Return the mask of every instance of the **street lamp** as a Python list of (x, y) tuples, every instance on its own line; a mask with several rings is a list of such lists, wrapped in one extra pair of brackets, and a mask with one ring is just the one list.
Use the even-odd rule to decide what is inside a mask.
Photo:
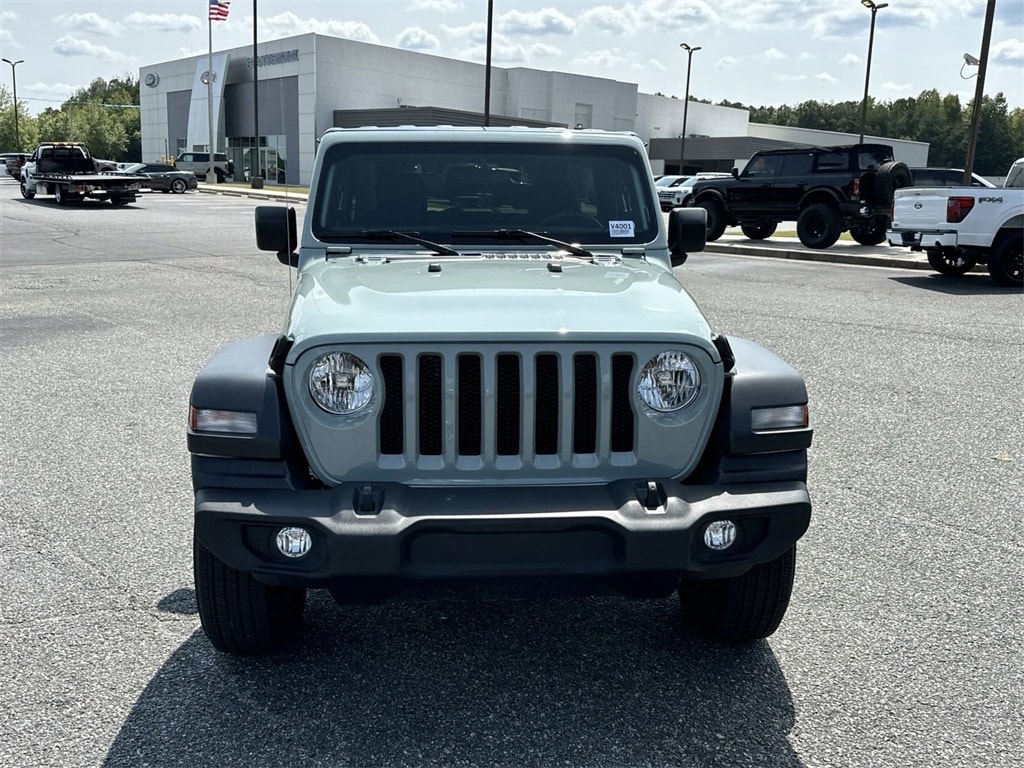
[(18, 106), (16, 84), (16, 65), (22, 63), (23, 60), (12, 61), (4, 57), (2, 61), (7, 63), (11, 66), (12, 72), (13, 97), (14, 103), (14, 122), (16, 138), (16, 148), (19, 152), (22, 148), (20, 144), (20, 137), (18, 123)]
[(867, 57), (864, 94), (862, 108), (860, 143), (863, 143), (866, 121), (868, 98), (868, 92), (875, 25), (875, 19), (877, 11), (888, 6), (888, 3), (876, 3), (872, 0), (861, 0), (861, 4), (871, 11), (871, 19), (869, 39), (869, 45)]
[(685, 42), (680, 44), (680, 48), (686, 51), (688, 56), (683, 118), (680, 148), (680, 155), (679, 174), (683, 175), (683, 170), (685, 155), (685, 147), (688, 107), (690, 84), (690, 74), (692, 63), (692, 56), (696, 51), (701, 50), (701, 46), (691, 46)]

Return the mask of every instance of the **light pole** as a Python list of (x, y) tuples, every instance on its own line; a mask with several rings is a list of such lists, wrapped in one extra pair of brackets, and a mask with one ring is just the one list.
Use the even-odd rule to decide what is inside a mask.
[(869, 44), (867, 58), (864, 94), (862, 108), (860, 143), (863, 143), (866, 123), (869, 83), (875, 25), (875, 19), (877, 11), (888, 6), (888, 3), (876, 3), (872, 0), (861, 0), (861, 4), (871, 11), (871, 20), (869, 38)]
[(7, 63), (11, 66), (12, 72), (13, 99), (14, 101), (14, 122), (16, 138), (16, 150), (21, 151), (19, 128), (18, 123), (18, 107), (16, 83), (16, 65), (22, 63), (23, 60), (12, 61), (4, 57), (2, 61)]
[(688, 106), (690, 86), (690, 75), (692, 64), (692, 56), (696, 51), (701, 50), (701, 46), (691, 46), (685, 42), (680, 44), (680, 48), (686, 51), (688, 56), (687, 63), (687, 73), (685, 90), (684, 105), (680, 150), (679, 174), (682, 175), (683, 171), (685, 156), (685, 148), (687, 121)]

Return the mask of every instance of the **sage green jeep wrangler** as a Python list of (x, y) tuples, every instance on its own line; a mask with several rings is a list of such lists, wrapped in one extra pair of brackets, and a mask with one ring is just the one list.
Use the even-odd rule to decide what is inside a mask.
[(195, 500), (193, 566), (202, 627), (217, 650), (241, 655), (284, 647), (300, 627), (307, 589), (327, 589), (340, 603), (391, 598), (605, 593), (664, 599), (678, 592), (685, 626), (719, 640), (748, 643), (775, 632), (790, 601), (796, 544), (810, 523), (806, 454), (812, 438), (804, 380), (788, 364), (754, 342), (717, 335), (672, 271), (691, 252), (703, 249), (706, 226), (702, 209), (661, 212), (643, 143), (634, 134), (556, 128), (401, 128), (328, 130), (319, 145), (304, 224), (299, 229), (293, 207), (265, 206), (256, 209), (257, 244), (298, 271), (284, 332), (231, 343), (198, 374), (191, 393), (188, 435)]

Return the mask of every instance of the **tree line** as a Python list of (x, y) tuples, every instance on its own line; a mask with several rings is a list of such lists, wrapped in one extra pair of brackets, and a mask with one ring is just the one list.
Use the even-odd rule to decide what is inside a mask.
[[(76, 92), (58, 108), (48, 108), (32, 118), (20, 104), (17, 113), (17, 142), (15, 131), (15, 110), (10, 91), (0, 85), (0, 151), (30, 151), (39, 141), (80, 141), (87, 144), (95, 157), (123, 162), (141, 160), (141, 130), (138, 79), (129, 74), (109, 81), (99, 78)], [(937, 90), (925, 90), (918, 96), (888, 102), (869, 99), (864, 134), (929, 143), (929, 165), (961, 168), (965, 165), (974, 100), (964, 105), (956, 95), (941, 96)], [(1024, 155), (1024, 108), (1010, 109), (1002, 92), (982, 98), (978, 140), (975, 151), (974, 172), (984, 176), (1002, 176), (1014, 160)], [(722, 100), (718, 105), (749, 110), (750, 122), (860, 134), (863, 105), (861, 101), (826, 103), (809, 100), (794, 106), (752, 106)]]

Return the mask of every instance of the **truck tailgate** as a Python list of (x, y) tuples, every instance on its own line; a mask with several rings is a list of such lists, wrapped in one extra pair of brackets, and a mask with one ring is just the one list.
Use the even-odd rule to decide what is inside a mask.
[(950, 196), (956, 193), (956, 188), (906, 188), (898, 189), (895, 193), (893, 206), (892, 229), (897, 231), (904, 230), (917, 230), (943, 228), (946, 224), (947, 201)]

